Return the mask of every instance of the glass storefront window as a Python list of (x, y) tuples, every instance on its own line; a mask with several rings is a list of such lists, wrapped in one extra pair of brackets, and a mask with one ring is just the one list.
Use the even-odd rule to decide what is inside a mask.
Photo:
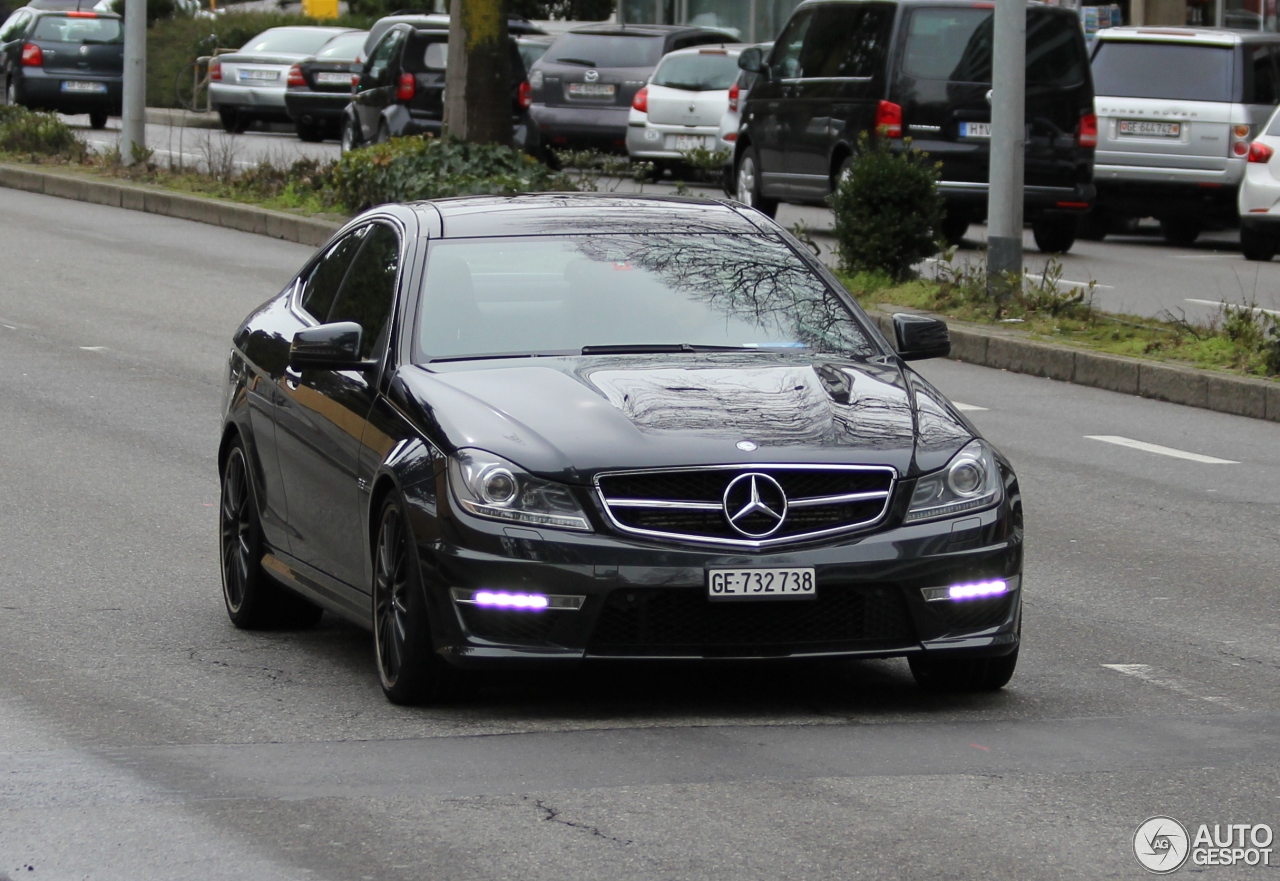
[(619, 17), (622, 22), (633, 23), (688, 24), (724, 29), (746, 42), (771, 42), (781, 30), (800, 0), (619, 0)]

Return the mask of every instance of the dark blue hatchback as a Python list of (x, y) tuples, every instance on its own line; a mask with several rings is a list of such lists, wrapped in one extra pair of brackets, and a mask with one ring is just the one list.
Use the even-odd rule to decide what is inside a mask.
[(44, 10), (27, 7), (16, 11), (0, 29), (0, 69), (3, 73), (7, 103), (71, 114), (89, 114), (92, 127), (103, 128), (109, 115), (120, 115), (123, 66), (123, 31), (121, 18), (115, 14), (73, 10)]

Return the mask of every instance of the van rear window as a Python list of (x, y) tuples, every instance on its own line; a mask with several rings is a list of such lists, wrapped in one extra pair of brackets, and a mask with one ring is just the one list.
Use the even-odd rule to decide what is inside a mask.
[[(902, 66), (904, 75), (920, 79), (976, 83), (991, 83), (993, 31), (993, 10), (980, 8), (939, 7), (916, 9), (910, 16)], [(1083, 81), (1086, 61), (1078, 24), (1071, 17), (1042, 10), (1028, 9), (1027, 21), (1026, 69), (1028, 86), (1072, 87)]]
[(1149, 42), (1108, 41), (1099, 41), (1092, 63), (1095, 92), (1097, 96), (1228, 102), (1232, 100), (1233, 70), (1234, 53), (1231, 47), (1225, 47)]

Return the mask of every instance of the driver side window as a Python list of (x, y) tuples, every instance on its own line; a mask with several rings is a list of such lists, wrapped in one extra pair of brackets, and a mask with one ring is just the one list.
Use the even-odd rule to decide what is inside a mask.
[(365, 73), (366, 81), (364, 85), (366, 89), (376, 88), (387, 85), (390, 80), (390, 66), (403, 38), (403, 30), (391, 30), (375, 48), (370, 58)]
[(810, 11), (804, 11), (794, 15), (776, 42), (770, 64), (775, 79), (795, 79), (803, 76), (804, 72), (801, 65), (801, 53), (813, 15)]

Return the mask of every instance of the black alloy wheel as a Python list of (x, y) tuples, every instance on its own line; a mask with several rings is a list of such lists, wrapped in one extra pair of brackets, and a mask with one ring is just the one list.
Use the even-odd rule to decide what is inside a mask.
[(361, 137), (354, 119), (348, 117), (343, 120), (340, 141), (340, 149), (342, 154), (358, 148), (361, 146)]
[(237, 439), (229, 450), (224, 465), (219, 509), (221, 566), (224, 602), (230, 619), (237, 628), (254, 630), (277, 627), (283, 624), (301, 628), (313, 627), (321, 618), (324, 610), (275, 582), (261, 567), (264, 545), (243, 444)]
[(108, 118), (108, 114), (104, 111), (96, 111), (89, 114), (90, 125), (92, 129), (98, 130), (106, 128)]
[(1033, 237), (1039, 250), (1045, 253), (1060, 254), (1068, 252), (1074, 244), (1077, 237), (1079, 218), (1075, 215), (1048, 215), (1038, 219), (1032, 224)]
[(1195, 242), (1202, 231), (1199, 223), (1193, 219), (1183, 218), (1166, 218), (1160, 220), (1161, 233), (1165, 241), (1172, 245), (1183, 247), (1189, 246)]
[(737, 200), (760, 211), (770, 218), (775, 218), (779, 204), (778, 200), (763, 197), (760, 193), (761, 186), (758, 153), (755, 147), (751, 146), (746, 149), (740, 159), (735, 174)]
[(296, 133), (299, 139), (304, 142), (314, 143), (323, 141), (324, 137), (324, 127), (322, 124), (312, 121), (297, 120), (295, 124)]
[(374, 554), (373, 609), (375, 653), (382, 690), (391, 702), (402, 705), (439, 701), (456, 695), (460, 676), (434, 653), (426, 610), (425, 597), (416, 554), (400, 504), (394, 494), (383, 502)]
[(908, 658), (911, 672), (918, 685), (923, 689), (936, 692), (968, 692), (997, 691), (1009, 683), (1015, 671), (1018, 658), (1018, 648), (1011, 653), (1000, 657), (950, 659), (929, 657), (925, 655), (913, 655)]
[(1240, 231), (1241, 249), (1244, 257), (1251, 261), (1269, 262), (1275, 256), (1280, 245), (1280, 239), (1255, 228), (1242, 227)]
[(244, 133), (248, 129), (250, 122), (247, 116), (235, 107), (222, 106), (218, 108), (218, 112), (222, 126), (227, 133), (236, 134)]

